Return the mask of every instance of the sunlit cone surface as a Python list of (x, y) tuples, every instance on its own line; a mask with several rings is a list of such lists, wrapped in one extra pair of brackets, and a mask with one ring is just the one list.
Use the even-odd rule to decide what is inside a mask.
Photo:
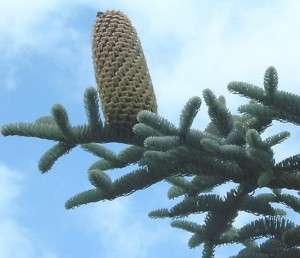
[(98, 92), (100, 96), (105, 120), (105, 126), (112, 128), (121, 133), (132, 134), (132, 126), (137, 123), (136, 117), (140, 110), (147, 110), (157, 113), (157, 108), (156, 99), (146, 62), (141, 45), (136, 32), (130, 21), (125, 15), (118, 11), (107, 11), (103, 13), (99, 11), (94, 25), (92, 43), (93, 60)]

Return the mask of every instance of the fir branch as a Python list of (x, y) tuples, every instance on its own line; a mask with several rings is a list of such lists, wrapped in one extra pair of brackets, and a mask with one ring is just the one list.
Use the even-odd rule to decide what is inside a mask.
[(239, 209), (256, 215), (275, 215), (275, 213), (276, 213), (274, 209), (268, 202), (258, 198), (249, 196), (244, 196), (242, 200), (239, 205)]
[(290, 133), (287, 131), (283, 131), (285, 132), (281, 132), (275, 135), (269, 137), (264, 140), (263, 142), (269, 146), (267, 147), (269, 147), (273, 146), (282, 142), (290, 136)]
[(54, 118), (51, 116), (43, 116), (35, 120), (35, 123), (47, 124), (49, 125), (56, 126), (56, 124)]
[(137, 118), (138, 122), (143, 123), (151, 127), (156, 130), (165, 135), (178, 135), (178, 129), (170, 122), (166, 119), (160, 116), (155, 113), (145, 110), (138, 112)]
[(199, 110), (201, 105), (201, 99), (198, 97), (193, 97), (189, 99), (189, 100), (185, 105), (180, 116), (179, 133), (180, 138), (183, 139), (187, 136), (186, 135), (190, 129), (191, 126), (195, 117)]
[(269, 119), (274, 119), (278, 116), (278, 112), (275, 110), (271, 108), (267, 107), (262, 104), (256, 103), (250, 103), (246, 104), (239, 106), (238, 110), (239, 112), (244, 114), (248, 114), (252, 116), (256, 117), (260, 119), (264, 118), (264, 119), (268, 118)]
[(295, 196), (288, 194), (281, 194), (277, 195), (278, 202), (279, 201), (283, 203), (291, 208), (296, 212), (300, 213), (300, 199)]
[(75, 195), (68, 200), (66, 201), (65, 206), (66, 209), (71, 209), (77, 206), (78, 206), (92, 202), (97, 202), (105, 199), (106, 196), (104, 192), (97, 188), (95, 189), (93, 189), (82, 192)]
[(171, 186), (168, 191), (167, 195), (169, 199), (175, 199), (173, 198), (178, 197), (183, 195), (187, 192), (181, 188), (177, 186)]
[(202, 192), (212, 190), (212, 188), (216, 187), (224, 183), (226, 181), (222, 178), (211, 176), (201, 175), (197, 175), (191, 180), (190, 184), (191, 183), (197, 191)]
[(216, 137), (222, 137), (222, 135), (218, 129), (215, 123), (211, 121), (212, 122), (209, 122), (204, 131), (205, 132), (215, 136)]
[(232, 129), (225, 139), (224, 143), (228, 144), (243, 145), (245, 144), (245, 141), (246, 129), (243, 124), (243, 123), (235, 119), (235, 122)]
[(274, 154), (270, 147), (266, 146), (262, 147), (261, 143), (262, 144), (263, 144), (259, 136), (259, 138), (258, 138), (255, 130), (251, 129), (247, 131), (246, 138), (248, 145), (246, 149), (246, 154), (248, 158), (252, 159), (252, 163), (253, 162), (262, 170), (272, 170), (275, 162), (274, 158)]
[[(272, 105), (273, 108), (276, 108), (276, 110), (280, 110), (286, 114), (290, 113), (292, 115), (299, 118), (300, 110), (299, 99), (300, 101), (300, 96), (290, 93), (283, 91), (278, 91), (274, 93), (274, 95)], [(286, 103), (289, 103), (289, 105), (286, 105)]]
[(273, 170), (271, 169), (267, 169), (267, 170), (262, 172), (259, 176), (257, 180), (257, 185), (260, 187), (267, 187), (269, 183), (273, 180), (275, 176)]
[(136, 135), (147, 138), (147, 137), (152, 136), (162, 136), (163, 134), (157, 130), (143, 123), (138, 123), (133, 126), (133, 131)]
[(14, 135), (31, 137), (60, 141), (62, 142), (65, 141), (65, 137), (62, 133), (60, 129), (55, 125), (50, 125), (46, 123), (35, 122), (31, 123), (25, 123), (22, 122), (18, 123), (12, 123), (4, 125), (2, 125), (1, 130), (1, 134), (4, 136), (12, 136)]
[(183, 220), (173, 220), (170, 225), (173, 227), (179, 228), (190, 232), (193, 233), (201, 233), (203, 230), (203, 226), (198, 224), (194, 222)]
[(288, 230), (283, 233), (282, 238), (283, 242), (289, 247), (300, 247), (300, 226), (298, 226), (294, 228)]
[(163, 209), (159, 209), (149, 212), (148, 215), (150, 218), (160, 218), (169, 217), (170, 215), (168, 209), (164, 208)]
[(192, 148), (194, 148), (198, 150), (204, 150), (203, 145), (202, 147), (201, 141), (202, 139), (207, 138), (217, 141), (219, 143), (221, 143), (221, 141), (215, 136), (207, 132), (202, 133), (201, 131), (193, 129), (190, 129), (186, 136), (185, 135), (185, 140), (184, 144), (189, 147)]
[(288, 172), (283, 172), (279, 174), (276, 174), (274, 179), (269, 182), (268, 187), (273, 188), (284, 188), (292, 190), (299, 190), (300, 186), (300, 175), (296, 174), (291, 174)]
[(262, 104), (254, 103), (251, 104), (248, 104), (242, 105), (238, 108), (239, 112), (249, 114), (260, 118), (258, 119), (271, 120), (277, 120), (284, 123), (288, 122), (292, 123), (296, 125), (300, 125), (300, 118), (298, 114), (291, 113), (287, 113), (286, 111), (282, 109), (277, 109), (275, 106), (269, 107)]
[(98, 188), (93, 190), (89, 190), (78, 194), (72, 197), (67, 201), (65, 206), (68, 209), (90, 202), (95, 202), (106, 199), (108, 200), (112, 200), (116, 198), (121, 196), (128, 195), (135, 191), (146, 188), (168, 176), (171, 176), (169, 170), (164, 171), (160, 171), (160, 173), (156, 173), (156, 172), (152, 170), (148, 170), (147, 168), (140, 168), (120, 177), (114, 181), (111, 185), (111, 191), (108, 193), (103, 191)]
[(273, 101), (273, 97), (275, 92), (276, 92), (278, 84), (278, 77), (276, 69), (272, 66), (266, 70), (264, 77), (264, 87), (266, 95), (269, 99), (269, 101)]
[(201, 244), (206, 240), (204, 236), (205, 235), (199, 232), (197, 232), (193, 234), (193, 235), (190, 239), (189, 238), (188, 245), (190, 248), (194, 248)]
[(112, 189), (112, 181), (110, 177), (102, 171), (100, 170), (89, 170), (88, 173), (88, 178), (91, 184), (97, 188), (102, 189), (100, 190), (106, 193), (110, 193)]
[(231, 93), (236, 94), (243, 96), (259, 101), (265, 101), (264, 90), (259, 87), (252, 84), (247, 83), (238, 81), (233, 81), (228, 84), (227, 88)]
[(164, 151), (175, 148), (180, 146), (180, 137), (178, 136), (153, 136), (146, 138), (144, 142), (144, 146), (149, 150)]
[(214, 154), (218, 154), (220, 152), (220, 148), (219, 144), (215, 141), (211, 139), (205, 138), (200, 141), (200, 142), (203, 148), (208, 152)]
[(238, 214), (238, 206), (242, 196), (247, 193), (243, 191), (242, 192), (238, 192), (234, 189), (228, 192), (226, 197), (221, 206), (216, 209), (209, 212), (205, 218), (205, 225), (204, 229), (206, 238), (213, 241), (217, 243), (220, 236), (230, 228), (234, 219)]
[(220, 235), (220, 237), (218, 241), (217, 242), (218, 245), (223, 244), (225, 244), (234, 243), (236, 238), (238, 234), (238, 230), (235, 227), (231, 226), (230, 228)]
[(81, 144), (92, 142), (94, 138), (94, 141), (98, 141), (98, 139), (96, 140), (91, 131), (91, 128), (89, 127), (90, 126), (85, 124), (83, 125), (79, 125), (72, 127), (72, 130), (73, 142), (77, 144), (83, 143)]
[(117, 156), (117, 160), (120, 161), (118, 162), (124, 166), (138, 162), (143, 156), (145, 149), (142, 147), (132, 145), (121, 151), (119, 153)]
[(232, 258), (254, 258), (252, 257), (259, 258), (271, 258), (266, 254), (261, 253), (259, 247), (257, 246), (253, 246), (255, 247), (249, 247), (245, 248), (238, 253), (238, 255), (232, 256), (229, 257)]
[[(186, 195), (190, 197), (195, 197), (197, 194), (211, 191), (213, 188), (224, 183), (225, 180), (211, 176), (201, 175), (197, 175), (189, 182), (186, 180), (184, 180), (188, 182), (183, 183), (184, 185), (181, 185), (181, 181), (180, 183), (181, 177), (177, 182), (177, 177), (175, 181), (166, 179), (169, 182), (175, 184), (175, 186), (170, 187), (167, 194), (169, 199), (173, 199), (174, 198), (182, 195)], [(185, 183), (187, 187), (184, 187)]]
[(161, 166), (163, 167), (176, 168), (180, 169), (190, 162), (191, 158), (193, 157), (191, 152), (192, 151), (187, 148), (183, 146), (180, 146), (173, 149), (171, 149), (165, 152), (161, 151), (153, 151), (149, 150), (145, 152), (143, 158), (137, 163), (141, 166), (145, 165), (157, 167)]
[(249, 157), (245, 148), (246, 147), (242, 147), (235, 145), (231, 144), (227, 144), (221, 145), (211, 139), (203, 138), (200, 143), (202, 144), (203, 148), (209, 152), (214, 154), (215, 157), (226, 160), (230, 161), (234, 161), (236, 162), (242, 167), (241, 165), (245, 166), (245, 164), (253, 163), (253, 159)]
[(226, 178), (228, 180), (232, 180), (235, 182), (239, 182), (244, 176), (245, 175), (243, 171), (240, 167), (236, 162), (226, 161), (211, 157), (207, 156), (197, 156), (197, 159), (190, 161), (192, 162), (196, 162), (192, 164), (199, 165), (201, 168), (202, 174), (210, 176), (217, 176), (222, 178)]
[(296, 155), (291, 156), (285, 159), (278, 163), (274, 166), (274, 170), (277, 172), (288, 172), (299, 171), (300, 169), (300, 154), (296, 154)]
[(292, 258), (296, 258), (300, 257), (300, 249), (298, 248), (291, 248), (283, 250), (281, 254), (277, 255), (276, 258), (285, 258), (287, 257)]
[[(256, 86), (251, 85), (247, 83), (239, 82), (232, 82), (228, 84), (228, 90), (235, 94), (237, 93), (249, 98), (254, 99), (260, 102), (266, 106), (271, 107), (277, 111), (281, 111), (282, 119), (289, 121), (291, 117), (293, 122), (299, 124), (300, 120), (299, 113), (300, 115), (300, 97), (294, 94), (289, 93), (284, 91), (280, 91), (276, 90), (273, 94), (272, 99), (272, 103), (269, 102), (269, 98), (264, 95), (264, 91), (260, 88)], [(286, 105), (287, 102), (290, 105)]]
[(229, 134), (233, 127), (233, 119), (231, 114), (229, 110), (222, 104), (218, 102), (215, 96), (211, 90), (206, 88), (203, 92), (204, 99), (208, 107), (208, 113), (212, 121), (215, 125), (222, 136), (226, 136)]
[(118, 164), (118, 159), (116, 155), (111, 151), (103, 146), (99, 144), (91, 143), (87, 144), (82, 144), (81, 147), (85, 150), (97, 156), (105, 159), (115, 164)]
[(238, 239), (239, 241), (251, 238), (252, 239), (256, 239), (262, 237), (275, 237), (276, 239), (280, 239), (281, 235), (287, 230), (294, 228), (294, 223), (284, 218), (278, 217), (269, 217), (265, 218), (262, 218), (245, 225), (239, 230), (239, 234)]
[(2, 125), (1, 130), (2, 135), (6, 136), (10, 136), (14, 135), (32, 137), (51, 140), (68, 143), (81, 144), (95, 142), (103, 143), (110, 142), (118, 142), (128, 144), (134, 144), (142, 147), (144, 138), (124, 135), (119, 135), (118, 131), (108, 126), (102, 128), (101, 124), (102, 124), (101, 120), (97, 119), (99, 113), (98, 110), (98, 106), (94, 90), (87, 89), (85, 96), (85, 105), (89, 122), (89, 125), (81, 125), (72, 127), (69, 122), (68, 116), (66, 111), (62, 105), (57, 104), (52, 107), (52, 111), (53, 117), (48, 116), (44, 116), (31, 123), (13, 123)]
[(99, 135), (101, 131), (103, 128), (103, 124), (101, 118), (100, 119), (98, 100), (98, 95), (96, 89), (92, 87), (85, 90), (84, 99), (84, 103), (89, 127), (91, 128), (91, 132), (95, 135)]
[(55, 104), (52, 108), (52, 114), (57, 125), (66, 139), (71, 142), (73, 142), (74, 141), (72, 131), (71, 125), (70, 125), (67, 113), (63, 106), (59, 104)]
[(259, 246), (260, 251), (265, 254), (266, 254), (270, 257), (276, 257), (282, 253), (286, 248), (286, 247), (283, 242), (277, 239), (271, 238), (264, 242)]
[(262, 194), (257, 194), (259, 195), (255, 196), (255, 198), (264, 202), (279, 202), (278, 198), (277, 197), (277, 196), (272, 193), (260, 193)]
[(267, 150), (269, 149), (265, 142), (264, 143), (259, 134), (255, 129), (248, 129), (246, 133), (246, 142), (253, 148), (261, 149), (263, 150)]
[(132, 172), (122, 176), (117, 179), (113, 182), (113, 186), (114, 192), (110, 199), (113, 199), (119, 196), (129, 195), (133, 192), (138, 190), (147, 188), (155, 183), (160, 181), (167, 177), (171, 176), (177, 172), (176, 170), (172, 170), (166, 169), (161, 168), (158, 170), (147, 168), (138, 168)]
[(115, 164), (114, 164), (110, 161), (103, 159), (101, 159), (95, 162), (90, 166), (88, 170), (100, 170), (104, 171), (112, 168), (115, 168)]
[(204, 247), (202, 253), (202, 257), (205, 258), (214, 258), (214, 251), (215, 245), (213, 243), (209, 242), (205, 242), (204, 245)]
[(40, 171), (43, 173), (49, 171), (54, 164), (57, 159), (63, 155), (69, 153), (71, 149), (75, 147), (77, 145), (73, 144), (69, 143), (69, 144), (62, 142), (60, 142), (56, 144), (46, 152), (45, 151), (44, 155), (40, 158), (38, 166)]
[(186, 216), (192, 213), (198, 213), (205, 212), (213, 210), (214, 211), (219, 209), (222, 207), (223, 203), (221, 199), (218, 195), (212, 194), (210, 195), (203, 195), (195, 197), (188, 197), (183, 200), (183, 201), (172, 207), (169, 211), (170, 217), (179, 217)]
[(186, 191), (198, 190), (197, 189), (197, 188), (192, 185), (189, 181), (184, 178), (177, 176), (172, 176), (170, 177), (165, 179), (165, 181), (166, 181), (173, 184), (174, 185), (183, 189)]
[(170, 152), (154, 151), (146, 151), (144, 154), (143, 158), (139, 161), (139, 165), (144, 165), (153, 166), (157, 167), (158, 166), (168, 167), (173, 166), (176, 164), (176, 161), (173, 154), (172, 156)]
[(222, 95), (221, 94), (218, 98), (218, 102), (224, 106), (225, 108), (226, 104), (226, 100), (224, 96)]

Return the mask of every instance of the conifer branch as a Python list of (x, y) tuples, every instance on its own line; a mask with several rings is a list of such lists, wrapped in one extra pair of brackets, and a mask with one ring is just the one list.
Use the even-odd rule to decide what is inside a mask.
[(106, 193), (110, 193), (112, 189), (112, 182), (111, 178), (102, 171), (100, 170), (89, 170), (88, 173), (88, 177), (91, 184), (102, 191)]
[(272, 103), (274, 94), (276, 92), (278, 84), (278, 77), (277, 72), (275, 68), (271, 66), (266, 71), (264, 77), (264, 87), (266, 95), (269, 99)]
[(144, 142), (145, 149), (146, 148), (150, 150), (165, 151), (181, 146), (180, 138), (177, 136), (150, 136), (152, 137), (147, 137)]
[(282, 238), (283, 242), (289, 247), (300, 247), (300, 226), (298, 226), (294, 228), (288, 230), (283, 233)]
[[(298, 125), (300, 124), (300, 96), (283, 91), (277, 90), (277, 75), (276, 70), (272, 68), (268, 68), (265, 75), (265, 91), (258, 87), (247, 83), (234, 81), (229, 83), (227, 87), (229, 91), (235, 94), (239, 94), (246, 97), (253, 99), (259, 102), (268, 108), (272, 108), (277, 114), (280, 118), (282, 120), (294, 123)], [(272, 100), (270, 103), (270, 96), (272, 96)], [(290, 105), (286, 105), (287, 102)]]
[(259, 219), (244, 226), (239, 230), (239, 233), (238, 240), (243, 240), (251, 238), (251, 239), (255, 239), (268, 236), (275, 237), (276, 239), (280, 239), (283, 233), (288, 230), (292, 229), (296, 226), (292, 222), (284, 218), (276, 217), (268, 217), (270, 218), (265, 218)]
[(222, 202), (221, 198), (217, 195), (213, 194), (209, 195), (204, 195), (193, 197), (187, 197), (181, 202), (172, 207), (169, 212), (172, 217), (176, 216), (177, 217), (187, 216), (188, 215), (194, 213), (200, 213), (209, 211), (213, 210), (214, 211), (222, 207)]
[(67, 113), (63, 106), (59, 104), (55, 104), (52, 108), (52, 114), (57, 126), (61, 131), (65, 138), (66, 139), (71, 142), (75, 141), (74, 140), (74, 137), (72, 133), (72, 129), (70, 123), (69, 125), (69, 121)]
[(139, 136), (147, 138), (147, 137), (154, 136), (160, 136), (164, 135), (157, 130), (143, 123), (138, 123), (134, 125), (133, 130), (134, 133)]
[(91, 143), (87, 144), (82, 144), (81, 147), (85, 150), (101, 158), (105, 158), (104, 159), (117, 164), (118, 162), (117, 156), (111, 151), (103, 146), (99, 144)]
[(213, 258), (214, 256), (215, 246), (216, 245), (210, 242), (206, 242), (205, 241), (203, 250), (202, 255), (202, 257), (205, 258)]
[(194, 248), (201, 244), (205, 241), (204, 236), (201, 231), (201, 233), (199, 232), (195, 232), (197, 233), (194, 233), (192, 237), (189, 239), (188, 244), (188, 245), (190, 248)]
[(152, 112), (145, 110), (144, 111), (140, 111), (137, 116), (137, 118), (138, 122), (143, 123), (152, 128), (158, 131), (164, 135), (178, 135), (179, 132), (177, 128), (170, 122), (166, 119)]
[(91, 129), (91, 132), (95, 135), (99, 134), (99, 133), (103, 128), (103, 124), (101, 118), (100, 119), (98, 100), (98, 95), (96, 89), (93, 87), (89, 87), (91, 88), (86, 89), (84, 96), (84, 101), (86, 113), (88, 121), (88, 124)]
[(173, 227), (180, 228), (187, 231), (194, 233), (200, 233), (200, 235), (203, 229), (203, 226), (200, 225), (194, 222), (192, 222), (184, 220), (174, 220), (170, 225)]
[(69, 153), (70, 150), (74, 147), (75, 147), (75, 144), (67, 144), (63, 142), (60, 142), (56, 144), (51, 148), (40, 158), (38, 166), (40, 171), (43, 173), (46, 172), (51, 169), (51, 168), (57, 159), (63, 155)]
[(209, 89), (205, 89), (203, 92), (204, 99), (206, 103), (208, 106), (208, 113), (212, 121), (215, 125), (217, 129), (221, 134), (223, 136), (227, 136), (230, 132), (232, 130), (233, 124), (233, 119), (230, 112), (229, 111), (225, 106), (223, 103), (219, 103), (216, 98), (212, 91)]
[(274, 169), (278, 172), (285, 172), (289, 171), (290, 172), (296, 172), (300, 170), (300, 154), (296, 154), (296, 155), (291, 156), (283, 160), (275, 165)]
[(288, 194), (280, 194), (276, 196), (277, 201), (283, 203), (291, 208), (296, 212), (300, 213), (300, 199), (292, 195)]
[(186, 137), (186, 135), (190, 129), (191, 126), (195, 117), (199, 110), (201, 105), (201, 99), (198, 97), (193, 97), (188, 101), (184, 107), (180, 116), (179, 133), (179, 135), (182, 141), (185, 137)]
[(10, 136), (14, 135), (30, 137), (53, 140), (62, 142), (65, 141), (65, 138), (57, 126), (53, 126), (48, 124), (49, 123), (43, 123), (39, 122), (29, 123), (20, 122), (18, 123), (12, 123), (4, 125), (2, 125), (1, 130), (1, 134), (4, 136)]

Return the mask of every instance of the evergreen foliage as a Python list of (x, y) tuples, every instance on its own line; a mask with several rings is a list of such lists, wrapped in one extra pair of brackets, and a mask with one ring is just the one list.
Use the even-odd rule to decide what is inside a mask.
[[(53, 105), (51, 116), (44, 116), (31, 123), (13, 123), (2, 126), (1, 131), (4, 136), (14, 135), (41, 138), (58, 142), (40, 158), (39, 168), (43, 173), (48, 171), (59, 158), (77, 146), (96, 156), (98, 160), (88, 168), (88, 179), (93, 187), (70, 198), (65, 204), (66, 210), (88, 203), (114, 199), (148, 187), (163, 180), (171, 184), (167, 198), (172, 199), (183, 196), (183, 200), (169, 209), (162, 207), (147, 214), (152, 218), (172, 218), (171, 226), (193, 233), (188, 243), (191, 249), (203, 244), (202, 258), (213, 258), (215, 250), (219, 245), (241, 243), (245, 246), (239, 253), (231, 258), (244, 258), (248, 257), (267, 258), (300, 257), (300, 226), (285, 218), (285, 210), (273, 207), (271, 203), (280, 203), (300, 214), (300, 201), (298, 197), (286, 193), (282, 193), (281, 189), (300, 190), (300, 154), (289, 157), (275, 164), (274, 154), (271, 148), (288, 138), (290, 133), (285, 131), (264, 139), (260, 135), (276, 120), (293, 123), (299, 125), (300, 119), (300, 97), (278, 90), (278, 76), (274, 67), (268, 67), (264, 77), (264, 89), (244, 82), (231, 82), (228, 86), (229, 91), (250, 98), (249, 104), (241, 106), (238, 110), (243, 114), (239, 116), (232, 115), (227, 108), (225, 98), (221, 95), (218, 99), (210, 89), (204, 89), (203, 95), (211, 121), (204, 131), (191, 128), (194, 119), (200, 109), (201, 101), (200, 97), (192, 97), (186, 104), (181, 113), (178, 127), (151, 110), (141, 109), (136, 116), (137, 122), (131, 129), (133, 134), (120, 134), (118, 130), (102, 122), (99, 115), (98, 95), (96, 89), (90, 88), (84, 92), (84, 105), (87, 116), (87, 124), (74, 126), (69, 123), (67, 112), (61, 104)], [(132, 164), (138, 164), (139, 168), (113, 181), (106, 172), (111, 169), (125, 167)], [(232, 225), (241, 210), (261, 217), (237, 229)], [(214, 188), (232, 181), (238, 185), (223, 197), (216, 194), (209, 194)], [(116, 154), (100, 144), (110, 142), (124, 143), (131, 146)], [(206, 213), (205, 221), (202, 225), (186, 220), (178, 219), (196, 213)], [(272, 193), (264, 193), (253, 196), (255, 190), (262, 187), (272, 189)], [(259, 246), (254, 240), (264, 237), (269, 238)], [(188, 181), (187, 176), (193, 178)], [(110, 110), (112, 117), (114, 112)]]

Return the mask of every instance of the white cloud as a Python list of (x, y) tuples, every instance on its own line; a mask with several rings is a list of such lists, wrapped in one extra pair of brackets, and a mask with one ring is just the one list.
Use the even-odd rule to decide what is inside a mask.
[[(155, 221), (147, 216), (148, 211), (146, 212), (139, 208), (140, 202), (134, 200), (133, 196), (128, 196), (124, 198), (119, 198), (112, 201), (102, 202), (96, 207), (86, 208), (82, 214), (84, 221), (88, 222), (89, 227), (85, 227), (98, 237), (101, 244), (101, 257), (105, 258), (112, 257), (128, 257), (132, 258), (139, 257), (150, 257), (149, 252), (154, 249), (156, 245), (162, 242), (169, 243), (171, 244), (181, 242), (183, 246), (187, 245), (187, 234), (190, 238), (190, 233), (175, 232), (179, 230), (168, 225), (164, 225), (159, 221)], [(113, 249), (112, 246), (118, 247)]]
[(0, 239), (0, 257), (3, 258), (7, 257), (16, 258), (28, 258), (33, 257), (34, 252), (34, 248), (32, 242), (27, 238), (28, 230), (21, 226), (14, 220), (7, 219), (5, 220), (1, 220), (0, 223), (1, 232)]
[(22, 208), (18, 202), (18, 198), (22, 191), (21, 183), (23, 183), (24, 179), (18, 171), (11, 169), (2, 163), (0, 163), (0, 233), (0, 258), (31, 258), (35, 257), (48, 258), (57, 258), (57, 255), (47, 248), (47, 246), (35, 237), (33, 232), (28, 228), (22, 225), (22, 223), (17, 218), (18, 211)]
[(61, 34), (59, 21), (56, 16), (59, 15), (60, 6), (58, 1), (51, 1), (43, 0), (37, 1), (31, 0), (27, 1), (23, 0), (16, 0), (14, 1), (4, 1), (1, 5), (2, 14), (0, 18), (0, 29), (1, 39), (0, 44), (1, 48), (8, 47), (6, 54), (14, 54), (20, 51), (26, 51), (26, 48), (30, 48), (34, 47), (38, 49), (42, 45), (51, 43), (51, 39), (55, 39), (60, 32)]
[[(22, 65), (31, 65), (29, 57), (33, 53), (36, 55), (48, 55), (52, 58), (54, 57), (58, 60), (69, 60), (75, 54), (68, 48), (81, 43), (78, 42), (80, 33), (69, 26), (68, 21), (72, 13), (67, 7), (66, 9), (63, 1), (53, 0), (55, 1), (41, 0), (38, 1), (32, 0), (27, 1), (23, 0), (14, 0), (1, 3), (0, 32), (0, 50), (2, 54), (2, 64), (4, 68), (0, 87), (7, 91), (15, 90), (18, 86), (18, 68)], [(70, 46), (66, 47), (66, 42), (70, 42)]]
[(14, 212), (17, 206), (14, 203), (19, 195), (21, 191), (21, 187), (20, 183), (22, 179), (22, 176), (17, 172), (0, 163), (0, 192), (1, 190), (0, 199), (0, 218), (10, 215)]

